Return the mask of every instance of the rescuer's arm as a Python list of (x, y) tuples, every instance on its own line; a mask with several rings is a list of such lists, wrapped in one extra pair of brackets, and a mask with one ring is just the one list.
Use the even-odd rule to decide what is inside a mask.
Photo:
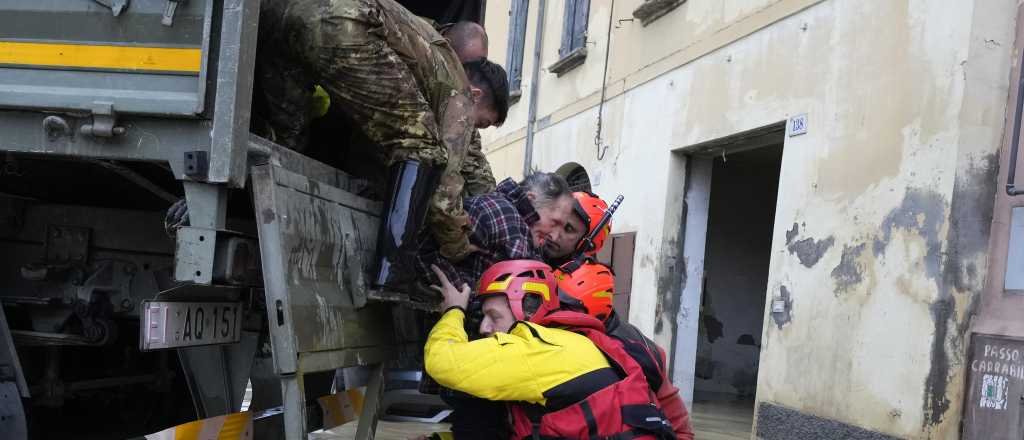
[(443, 386), (489, 400), (504, 401), (523, 401), (541, 403), (545, 401), (534, 377), (538, 372), (531, 369), (526, 359), (526, 345), (517, 336), (501, 333), (491, 337), (470, 341), (464, 327), (465, 309), (470, 291), (467, 285), (457, 290), (439, 269), (432, 267), (443, 285), (435, 288), (441, 292), (445, 299), (442, 305), (446, 311), (430, 332), (424, 349), (425, 369), (432, 378)]

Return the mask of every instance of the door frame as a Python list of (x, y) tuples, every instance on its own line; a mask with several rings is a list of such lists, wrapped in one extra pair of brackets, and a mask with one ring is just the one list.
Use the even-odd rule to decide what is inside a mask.
[[(673, 337), (671, 378), (684, 400), (688, 408), (692, 408), (694, 392), (700, 308), (704, 285), (704, 265), (708, 227), (713, 164), (716, 157), (769, 146), (783, 144), (783, 158), (785, 154), (786, 122), (782, 121), (774, 124), (684, 148), (673, 153), (684, 156), (686, 163), (685, 169), (684, 200), (682, 218), (682, 252), (685, 273), (680, 286), (680, 306), (675, 319), (676, 328)], [(766, 291), (766, 304), (770, 300)]]

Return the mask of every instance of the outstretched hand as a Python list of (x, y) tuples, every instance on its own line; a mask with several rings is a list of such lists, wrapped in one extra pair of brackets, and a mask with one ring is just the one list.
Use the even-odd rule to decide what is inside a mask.
[(459, 307), (466, 311), (471, 290), (468, 284), (463, 283), (461, 290), (455, 287), (441, 269), (435, 265), (431, 265), (432, 270), (440, 281), (440, 286), (432, 285), (432, 289), (441, 293), (444, 299), (442, 303), (442, 310), (446, 310), (452, 307)]

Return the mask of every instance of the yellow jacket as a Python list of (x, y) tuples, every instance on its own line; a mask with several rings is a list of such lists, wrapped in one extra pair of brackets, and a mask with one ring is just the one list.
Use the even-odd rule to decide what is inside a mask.
[(455, 307), (446, 312), (430, 332), (425, 347), (425, 367), (428, 374), (443, 386), (489, 400), (500, 401), (519, 401), (545, 405), (546, 401), (544, 392), (585, 374), (610, 366), (605, 357), (590, 340), (583, 336), (566, 330), (544, 327), (533, 323), (517, 322), (508, 333), (497, 333), (491, 337), (470, 341), (464, 329), (464, 311)]

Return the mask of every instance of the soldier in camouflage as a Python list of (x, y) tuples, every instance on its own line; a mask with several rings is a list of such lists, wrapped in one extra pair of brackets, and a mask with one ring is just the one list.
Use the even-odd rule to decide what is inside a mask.
[[(462, 63), (488, 58), (488, 37), (483, 27), (476, 23), (467, 21), (440, 25), (431, 21), (436, 30), (448, 40)], [(474, 196), (492, 193), (496, 188), (496, 182), (486, 157), (482, 151), (482, 144), (479, 130), (474, 130), (472, 138), (464, 165), (461, 173), (465, 182), (464, 189), (465, 195)]]
[(462, 205), (465, 176), (490, 171), (480, 151), (469, 152), (475, 130), (502, 123), (508, 110), (508, 85), (503, 68), (483, 58), (462, 64), (449, 42), (426, 22), (392, 0), (262, 0), (257, 72), (269, 113), (265, 116), (275, 133), (277, 142), (301, 151), (306, 141), (313, 85), (320, 85), (330, 96), (331, 104), (342, 109), (379, 148), (381, 158), (391, 169), (378, 249), (381, 260), (375, 285), (401, 289), (414, 278), (412, 260), (418, 246), (418, 232), (424, 220), (442, 246), (441, 254), (456, 262), (475, 251), (468, 241), (468, 221)]

